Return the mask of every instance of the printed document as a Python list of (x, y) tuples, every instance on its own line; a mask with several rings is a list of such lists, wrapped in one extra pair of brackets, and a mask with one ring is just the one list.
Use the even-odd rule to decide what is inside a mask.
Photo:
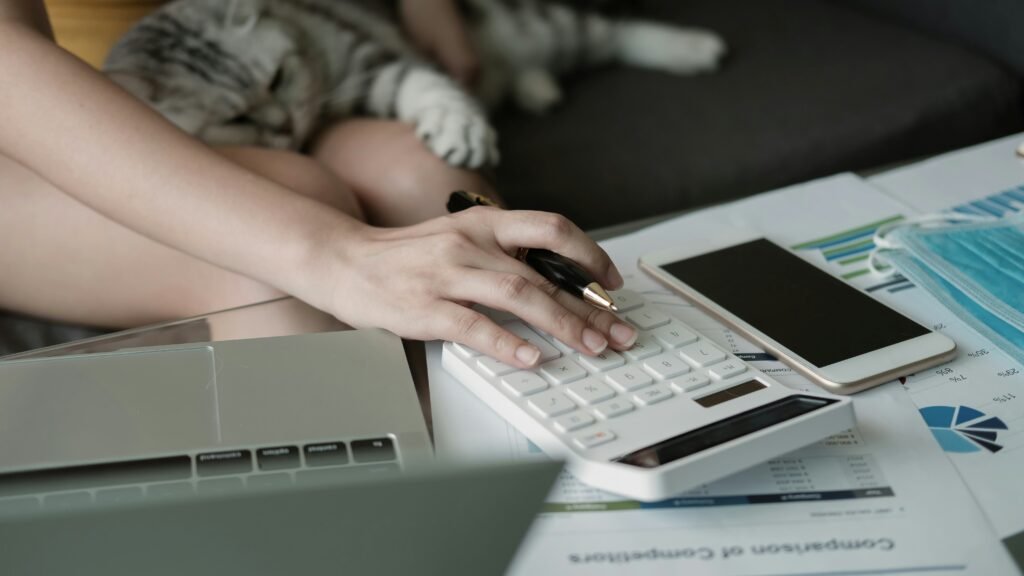
[[(988, 415), (997, 411), (976, 395), (931, 397), (915, 387), (916, 380), (962, 376), (984, 379), (977, 364), (964, 368), (964, 359), (994, 361), (996, 352), (966, 355), (983, 349), (923, 293), (897, 278), (879, 281), (865, 267), (875, 227), (914, 214), (913, 209), (850, 175), (840, 175), (695, 213), (604, 243), (632, 288), (791, 388), (811, 389), (811, 383), (635, 270), (637, 257), (674, 245), (748, 238), (753, 230), (878, 296), (924, 324), (948, 331), (966, 353), (949, 365), (855, 396), (858, 428), (664, 502), (642, 504), (591, 489), (565, 474), (549, 497), (548, 504), (512, 569), (515, 574), (866, 574), (889, 573), (942, 574), (1016, 574), (992, 528), (919, 410), (926, 405), (953, 406), (950, 428), (986, 420), (962, 407)], [(437, 448), (441, 457), (474, 459), (543, 457), (534, 446), (441, 370), (437, 346), (428, 356)], [(1009, 447), (1017, 441), (1012, 433), (999, 430), (999, 440)], [(914, 307), (900, 300), (914, 292)]]

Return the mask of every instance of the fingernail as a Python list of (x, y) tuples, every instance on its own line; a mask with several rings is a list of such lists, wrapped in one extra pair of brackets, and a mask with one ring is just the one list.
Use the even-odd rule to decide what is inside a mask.
[(611, 288), (616, 289), (620, 288), (624, 285), (624, 281), (620, 273), (613, 264), (610, 268), (608, 276), (611, 282)]
[(529, 366), (533, 366), (538, 360), (540, 355), (540, 351), (537, 347), (530, 345), (521, 345), (516, 349), (515, 354), (516, 358), (521, 362)]
[(582, 339), (585, 346), (593, 353), (598, 354), (602, 352), (607, 348), (608, 342), (601, 334), (589, 328), (584, 328), (582, 335)]
[(623, 346), (632, 346), (635, 342), (638, 336), (636, 330), (629, 326), (621, 323), (614, 323), (610, 330), (610, 335), (615, 342)]

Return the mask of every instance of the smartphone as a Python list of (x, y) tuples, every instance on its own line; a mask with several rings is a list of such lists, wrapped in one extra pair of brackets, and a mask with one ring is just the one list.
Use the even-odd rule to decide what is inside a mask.
[(949, 360), (955, 355), (956, 344), (944, 335), (932, 331), (786, 250), (763, 238), (696, 254), (685, 249), (668, 250), (639, 259), (641, 269), (730, 327), (759, 345), (820, 386), (834, 393), (850, 394)]

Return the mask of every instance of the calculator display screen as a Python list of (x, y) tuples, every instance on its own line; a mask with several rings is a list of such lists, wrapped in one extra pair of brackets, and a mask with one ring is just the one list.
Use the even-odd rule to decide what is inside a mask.
[(663, 265), (662, 269), (754, 328), (817, 367), (824, 367), (927, 334), (927, 329), (813, 265), (768, 241), (761, 239)]
[(685, 433), (626, 455), (615, 461), (643, 468), (654, 468), (677, 460), (814, 411), (836, 402), (837, 400), (800, 395), (787, 397)]

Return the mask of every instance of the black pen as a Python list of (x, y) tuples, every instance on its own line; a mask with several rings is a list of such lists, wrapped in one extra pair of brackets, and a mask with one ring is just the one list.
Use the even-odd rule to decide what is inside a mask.
[[(530, 248), (532, 249), (520, 249), (516, 256), (559, 288), (582, 299), (593, 306), (606, 310), (617, 311), (613, 299), (601, 285), (590, 277), (582, 267), (571, 259), (546, 249)], [(455, 213), (477, 205), (497, 207), (496, 203), (484, 196), (459, 190), (451, 193), (447, 205), (448, 212)]]

